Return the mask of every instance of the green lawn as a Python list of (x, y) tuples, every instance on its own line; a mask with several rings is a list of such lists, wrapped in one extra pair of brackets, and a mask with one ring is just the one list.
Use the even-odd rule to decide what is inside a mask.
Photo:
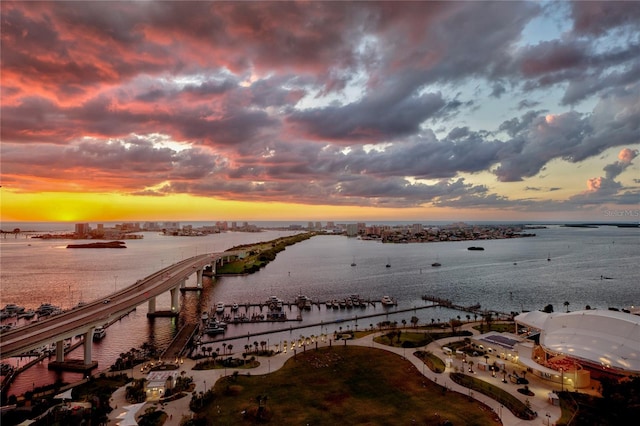
[(428, 351), (418, 351), (413, 354), (418, 358), (421, 359), (430, 370), (437, 373), (443, 373), (445, 370), (445, 366), (444, 361), (432, 353)]
[(259, 422), (282, 425), (313, 425), (358, 424), (362, 425), (421, 424), (440, 424), (448, 420), (454, 425), (496, 425), (501, 424), (491, 410), (466, 396), (447, 391), (443, 387), (424, 378), (410, 362), (397, 355), (379, 349), (350, 346), (337, 346), (318, 350), (308, 350), (288, 360), (283, 368), (267, 376), (254, 376), (243, 374), (219, 380), (214, 387), (215, 397), (206, 410), (197, 415), (200, 420), (194, 424), (254, 424)]

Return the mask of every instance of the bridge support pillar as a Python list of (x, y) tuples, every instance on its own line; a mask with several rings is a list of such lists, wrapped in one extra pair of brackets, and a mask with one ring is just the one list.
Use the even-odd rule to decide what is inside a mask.
[(180, 286), (179, 286), (181, 289), (186, 287), (186, 279), (184, 279), (180, 282)]
[(157, 298), (153, 297), (149, 299), (148, 304), (148, 314), (154, 314), (156, 311), (156, 299)]
[(83, 341), (84, 353), (84, 365), (92, 365), (91, 357), (92, 359), (92, 348), (93, 332), (94, 328), (92, 326), (84, 335)]
[(203, 269), (198, 269), (196, 272), (197, 287), (202, 289), (203, 283), (202, 279), (203, 275)]
[(179, 311), (180, 309), (180, 294), (179, 287), (176, 287), (170, 290), (171, 296), (171, 311), (174, 313)]
[(212, 274), (214, 277), (216, 273), (216, 269), (217, 261), (215, 260), (211, 262), (211, 266)]
[(56, 362), (63, 362), (64, 360), (64, 342), (65, 341), (61, 340), (56, 342)]

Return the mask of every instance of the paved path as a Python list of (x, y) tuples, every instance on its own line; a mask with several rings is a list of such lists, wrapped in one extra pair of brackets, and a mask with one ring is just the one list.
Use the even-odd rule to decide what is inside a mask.
[[(519, 386), (509, 383), (502, 383), (501, 373), (494, 379), (489, 371), (475, 371), (476, 376), (504, 389), (523, 401), (529, 399), (532, 410), (538, 413), (538, 417), (532, 421), (522, 420), (516, 417), (507, 408), (501, 408), (498, 402), (478, 392), (470, 392), (473, 398), (485, 404), (497, 413), (505, 426), (547, 425), (548, 420), (553, 425), (561, 415), (560, 407), (551, 405), (547, 396), (551, 390), (560, 391), (559, 387), (553, 383), (539, 380), (531, 375), (527, 377), (530, 382), (529, 389), (536, 394), (532, 397), (527, 397), (515, 391)], [(351, 341), (347, 341), (347, 345), (355, 345), (383, 349), (407, 358), (424, 376), (433, 381), (445, 386), (449, 389), (470, 396), (469, 389), (458, 385), (449, 379), (448, 373), (455, 371), (455, 367), (462, 368), (462, 361), (455, 359), (453, 366), (446, 369), (445, 373), (437, 374), (425, 367), (423, 362), (412, 354), (417, 350), (427, 350), (444, 359), (448, 356), (440, 348), (449, 342), (463, 339), (459, 337), (443, 339), (431, 343), (425, 347), (408, 349), (391, 347), (374, 343), (373, 338), (381, 333), (376, 333)], [(225, 369), (203, 370), (191, 370), (196, 362), (185, 358), (182, 367), (186, 374), (193, 377), (196, 391), (202, 391), (213, 386), (217, 380), (225, 375)], [(166, 403), (158, 408), (166, 412), (171, 417), (165, 422), (165, 426), (179, 426), (182, 416), (190, 416), (189, 403), (192, 396), (189, 395), (178, 400)], [(272, 357), (257, 357), (261, 366), (247, 371), (252, 375), (263, 375), (281, 368), (293, 354), (293, 350), (286, 353), (280, 353)], [(110, 413), (108, 425), (115, 425), (119, 414), (123, 412), (122, 407), (128, 405), (124, 397), (124, 387), (117, 390), (112, 396), (111, 407), (118, 407)], [(523, 368), (503, 359), (509, 371), (516, 370), (520, 372)], [(146, 377), (139, 370), (134, 370), (134, 378)], [(474, 324), (466, 324), (462, 327), (477, 334), (477, 331), (471, 328)], [(143, 413), (146, 408), (158, 402), (148, 402), (138, 413)], [(226, 374), (232, 374), (235, 369), (226, 369)], [(329, 343), (319, 343), (319, 347), (326, 347)], [(495, 357), (490, 357), (489, 364), (493, 363)], [(333, 345), (345, 343), (334, 342)], [(243, 347), (239, 344), (233, 347)]]

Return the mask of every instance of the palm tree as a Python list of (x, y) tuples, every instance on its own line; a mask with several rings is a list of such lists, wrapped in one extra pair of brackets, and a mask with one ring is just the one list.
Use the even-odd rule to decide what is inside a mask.
[(484, 316), (484, 319), (487, 326), (487, 330), (490, 330), (491, 328), (491, 324), (493, 319), (492, 317), (492, 313), (488, 311), (487, 311)]
[(416, 327), (419, 321), (419, 318), (415, 316), (412, 316), (411, 319), (411, 323), (413, 327)]
[(470, 322), (470, 319), (471, 317), (468, 313), (466, 316), (468, 322)]
[(226, 352), (226, 348), (227, 344), (225, 343), (222, 344), (223, 348), (223, 356)]
[(230, 354), (233, 348), (233, 345), (232, 344), (229, 344), (228, 346), (227, 344), (227, 348), (229, 352)]
[(406, 328), (406, 323), (407, 323), (406, 319), (402, 319), (403, 328)]
[(567, 314), (568, 312), (568, 308), (570, 304), (567, 300), (566, 302), (565, 300), (564, 305), (566, 309)]

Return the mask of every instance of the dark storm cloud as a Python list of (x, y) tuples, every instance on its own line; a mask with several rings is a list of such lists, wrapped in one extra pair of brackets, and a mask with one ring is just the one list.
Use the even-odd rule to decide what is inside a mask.
[(427, 94), (400, 99), (395, 103), (389, 102), (385, 99), (372, 99), (368, 98), (358, 102), (342, 106), (330, 107), (295, 112), (289, 116), (289, 121), (302, 126), (310, 135), (321, 138), (356, 141), (360, 140), (375, 141), (391, 139), (416, 133), (423, 122), (438, 112), (446, 104), (440, 94)]
[[(489, 171), (501, 181), (520, 181), (537, 174), (556, 158), (578, 163), (612, 148), (638, 144), (640, 116), (640, 43), (635, 26), (640, 18), (638, 2), (576, 2), (546, 6), (529, 2), (2, 2), (2, 86), (1, 125), (3, 173), (35, 180), (68, 173), (70, 183), (88, 178), (86, 170), (135, 194), (187, 193), (233, 199), (255, 199), (343, 205), (414, 206), (426, 203), (442, 206), (542, 206), (528, 199), (510, 200), (460, 176)], [(522, 38), (526, 27), (546, 9), (568, 11), (573, 30), (556, 39), (530, 43)], [(612, 163), (592, 185), (611, 198), (625, 192), (614, 179), (626, 168)], [(511, 110), (490, 112), (503, 122), (496, 128), (469, 118), (495, 98), (510, 104)], [(551, 110), (547, 101), (553, 91), (562, 91), (559, 109)], [(165, 147), (166, 140), (192, 147), (181, 151)], [(626, 35), (608, 45), (614, 34)], [(597, 106), (579, 108), (585, 100)], [(536, 192), (558, 190), (553, 186)]]
[(501, 164), (494, 170), (500, 181), (516, 181), (535, 175), (550, 161), (555, 158), (561, 158), (573, 162), (579, 162), (602, 153), (607, 149), (640, 142), (640, 85), (636, 84), (625, 89), (619, 89), (611, 92), (596, 105), (592, 114), (584, 115), (573, 112), (545, 117), (534, 114), (526, 114), (522, 121), (514, 119), (502, 124), (500, 128), (510, 134), (514, 138), (506, 143), (504, 148), (498, 155)]
[[(226, 167), (226, 160), (220, 156), (212, 155), (198, 149), (189, 149), (180, 151), (156, 146), (150, 138), (131, 137), (124, 140), (115, 140), (107, 142), (92, 140), (83, 140), (71, 146), (37, 145), (27, 152), (15, 144), (3, 144), (2, 148), (3, 166), (4, 172), (10, 174), (24, 172), (54, 180), (68, 176), (77, 181), (91, 181), (98, 190), (102, 186), (110, 187), (110, 181), (117, 181), (119, 185), (133, 191), (147, 185), (156, 185), (168, 179), (183, 180), (198, 180), (219, 172)], [(95, 181), (95, 176), (100, 176), (100, 182)]]
[(620, 27), (628, 26), (633, 31), (637, 31), (637, 26), (640, 21), (640, 3), (633, 1), (574, 1), (569, 3), (571, 10), (571, 14), (573, 21), (573, 31), (578, 34), (593, 35), (597, 36), (602, 35), (608, 31)]

